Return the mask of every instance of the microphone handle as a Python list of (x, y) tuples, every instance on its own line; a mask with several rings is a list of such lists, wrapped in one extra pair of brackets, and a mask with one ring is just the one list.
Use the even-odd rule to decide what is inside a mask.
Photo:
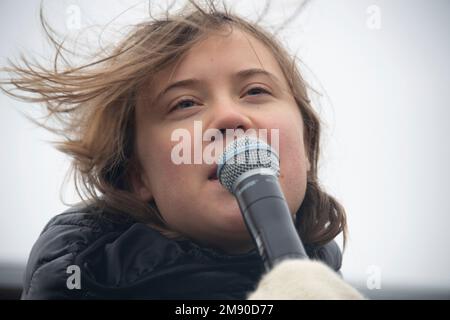
[(262, 258), (267, 271), (271, 270), (275, 265), (284, 260), (289, 259), (309, 259), (295, 227), (288, 207), (277, 178), (274, 174), (269, 174), (263, 170), (259, 170), (259, 172), (250, 175), (246, 174), (236, 182), (234, 192), (242, 214), (256, 246)]

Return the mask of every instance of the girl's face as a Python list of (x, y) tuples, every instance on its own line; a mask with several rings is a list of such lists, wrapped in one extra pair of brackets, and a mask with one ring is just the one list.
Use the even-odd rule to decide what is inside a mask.
[[(135, 192), (145, 201), (154, 199), (162, 216), (171, 228), (201, 244), (222, 249), (230, 253), (242, 253), (251, 249), (253, 245), (236, 200), (218, 181), (210, 179), (214, 164), (175, 164), (171, 157), (174, 146), (180, 144), (180, 140), (172, 141), (171, 136), (175, 130), (183, 129), (190, 133), (191, 158), (194, 163), (194, 121), (201, 121), (202, 130), (212, 129), (267, 129), (268, 134), (273, 129), (279, 129), (280, 182), (290, 210), (294, 214), (302, 203), (306, 188), (306, 177), (309, 166), (303, 141), (303, 121), (298, 107), (289, 90), (287, 82), (277, 62), (270, 51), (259, 40), (235, 28), (229, 35), (212, 35), (193, 47), (179, 63), (169, 69), (159, 73), (139, 94), (136, 113), (136, 124), (137, 154), (143, 170), (132, 179)], [(166, 91), (167, 87), (176, 82), (189, 79), (196, 79)], [(237, 73), (251, 69), (265, 70), (273, 76), (258, 72)], [(203, 142), (203, 150), (210, 142)]]

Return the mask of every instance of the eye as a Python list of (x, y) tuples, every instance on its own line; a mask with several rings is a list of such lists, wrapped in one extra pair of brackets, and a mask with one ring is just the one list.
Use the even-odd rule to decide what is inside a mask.
[(183, 99), (174, 104), (170, 109), (172, 111), (179, 109), (186, 109), (192, 107), (196, 105), (196, 102), (192, 99)]
[(247, 92), (247, 94), (254, 95), (260, 95), (261, 93), (264, 94), (269, 94), (271, 93), (267, 90), (261, 87), (254, 87), (250, 89)]

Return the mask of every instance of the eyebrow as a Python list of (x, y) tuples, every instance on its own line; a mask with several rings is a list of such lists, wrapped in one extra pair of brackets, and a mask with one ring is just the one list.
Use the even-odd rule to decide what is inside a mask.
[[(203, 81), (199, 79), (195, 78), (189, 78), (191, 79), (186, 79), (174, 82), (168, 86), (157, 95), (155, 101), (159, 101), (168, 91), (178, 88), (185, 87), (190, 87), (199, 86)], [(270, 78), (280, 85), (281, 81), (273, 74), (265, 70), (257, 68), (248, 69), (242, 70), (234, 74), (233, 78), (240, 80), (256, 75), (262, 75), (266, 76)]]

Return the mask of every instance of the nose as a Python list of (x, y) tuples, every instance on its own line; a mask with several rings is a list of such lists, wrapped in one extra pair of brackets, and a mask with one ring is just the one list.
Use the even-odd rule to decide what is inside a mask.
[(225, 103), (219, 104), (211, 108), (211, 121), (209, 127), (214, 129), (218, 129), (224, 137), (227, 129), (237, 130), (238, 129), (245, 131), (251, 128), (253, 124), (251, 119), (245, 111), (241, 107), (237, 105), (232, 102)]

